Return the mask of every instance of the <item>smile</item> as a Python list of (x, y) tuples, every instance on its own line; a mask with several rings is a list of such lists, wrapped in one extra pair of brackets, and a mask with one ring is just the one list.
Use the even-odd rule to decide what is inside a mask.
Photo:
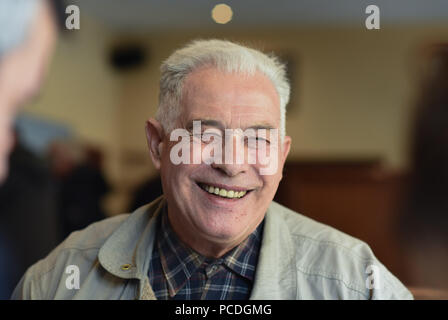
[(219, 197), (231, 199), (239, 199), (245, 196), (250, 190), (241, 191), (233, 190), (229, 190), (215, 186), (199, 183), (199, 186), (205, 191), (211, 194), (215, 195)]

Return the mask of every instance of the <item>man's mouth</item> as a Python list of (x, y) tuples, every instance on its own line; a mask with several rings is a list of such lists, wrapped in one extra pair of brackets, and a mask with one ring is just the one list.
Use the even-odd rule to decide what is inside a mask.
[(236, 190), (221, 188), (217, 186), (205, 184), (206, 183), (198, 183), (201, 189), (202, 189), (210, 194), (214, 195), (218, 197), (229, 199), (239, 199), (245, 197), (252, 190)]

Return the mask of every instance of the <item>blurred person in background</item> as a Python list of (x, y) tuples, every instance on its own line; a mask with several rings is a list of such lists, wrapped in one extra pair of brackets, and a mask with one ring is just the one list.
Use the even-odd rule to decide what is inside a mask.
[[(0, 0), (0, 7), (0, 183), (3, 183), (7, 176), (8, 169), (8, 156), (14, 144), (12, 129), (15, 115), (20, 107), (32, 99), (38, 92), (53, 50), (57, 34), (56, 25), (52, 10), (48, 2), (44, 0)], [(5, 235), (4, 230), (10, 228), (3, 219), (6, 213), (2, 212), (0, 224), (0, 238), (3, 242), (0, 248), (0, 266), (5, 266), (0, 274), (0, 298), (8, 298), (10, 294), (11, 282), (15, 282), (14, 273), (14, 260), (11, 254), (22, 254), (13, 250), (15, 239)], [(29, 223), (25, 220), (16, 222), (24, 224)], [(37, 214), (35, 211), (29, 214)]]
[(111, 189), (102, 172), (102, 157), (100, 151), (92, 147), (88, 147), (74, 141), (54, 141), (49, 148), (49, 156), (53, 175), (57, 183), (57, 203), (59, 219), (61, 223), (61, 227), (60, 242), (64, 239), (72, 232), (84, 228), (94, 222), (105, 218), (106, 215), (101, 205), (102, 197)]
[(15, 267), (2, 270), (10, 270), (9, 284), (9, 297), (14, 284), (20, 280), (20, 270), (24, 272), (31, 265), (46, 255), (58, 243), (59, 223), (56, 208), (56, 192), (55, 185), (46, 161), (33, 153), (23, 144), (15, 132), (13, 142), (13, 148), (10, 156), (8, 176), (0, 187), (0, 232), (4, 238), (4, 245), (8, 244), (10, 260), (9, 264)]
[(163, 194), (162, 183), (160, 175), (156, 175), (149, 178), (142, 183), (136, 187), (131, 197), (129, 208), (129, 212), (133, 212), (140, 207), (155, 200)]
[(429, 52), (428, 64), (423, 79), (422, 90), (417, 101), (412, 128), (410, 155), (411, 178), (404, 212), (401, 222), (401, 227), (409, 250), (410, 272), (416, 287), (429, 288), (415, 291), (416, 296), (424, 298), (441, 298), (448, 299), (448, 148), (448, 44), (434, 46)]
[(20, 107), (32, 99), (38, 92), (48, 65), (56, 37), (56, 26), (48, 2), (36, 0), (1, 0), (0, 5), (0, 120), (0, 179), (4, 180), (7, 174), (7, 158), (12, 146), (12, 127), (15, 115)]

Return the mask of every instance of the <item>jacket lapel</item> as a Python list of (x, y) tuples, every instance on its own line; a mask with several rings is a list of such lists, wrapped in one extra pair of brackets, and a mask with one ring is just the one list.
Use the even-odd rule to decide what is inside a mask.
[(103, 268), (115, 276), (124, 279), (138, 279), (140, 284), (138, 298), (147, 300), (156, 298), (150, 286), (148, 277), (149, 259), (154, 245), (156, 230), (156, 218), (165, 205), (165, 199), (161, 197), (151, 203), (138, 209), (128, 217), (124, 223), (114, 232), (100, 249), (98, 257), (99, 261)]
[(265, 226), (258, 263), (255, 275), (255, 280), (250, 300), (262, 300), (266, 299), (279, 300), (286, 300), (297, 299), (297, 273), (295, 253), (291, 236), (287, 224), (278, 216), (282, 213), (273, 211), (273, 205), (272, 203), (266, 214)]

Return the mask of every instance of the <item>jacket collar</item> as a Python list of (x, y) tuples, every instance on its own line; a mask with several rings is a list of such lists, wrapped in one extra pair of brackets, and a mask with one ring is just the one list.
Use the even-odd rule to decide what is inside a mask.
[(276, 300), (286, 300), (297, 299), (298, 296), (297, 291), (298, 286), (297, 281), (297, 277), (296, 256), (292, 239), (288, 226), (281, 216), (278, 204), (272, 201), (267, 211), (265, 218), (265, 223), (260, 252), (258, 263), (255, 275), (255, 280), (250, 299), (255, 300), (269, 299)]
[(147, 276), (149, 261), (148, 257), (152, 254), (153, 245), (155, 240), (156, 218), (160, 213), (166, 204), (166, 200), (162, 196), (149, 204), (139, 208), (130, 215), (112, 234), (106, 241), (100, 249), (98, 257), (100, 264), (109, 272), (118, 277), (126, 279), (136, 279), (145, 280)]

